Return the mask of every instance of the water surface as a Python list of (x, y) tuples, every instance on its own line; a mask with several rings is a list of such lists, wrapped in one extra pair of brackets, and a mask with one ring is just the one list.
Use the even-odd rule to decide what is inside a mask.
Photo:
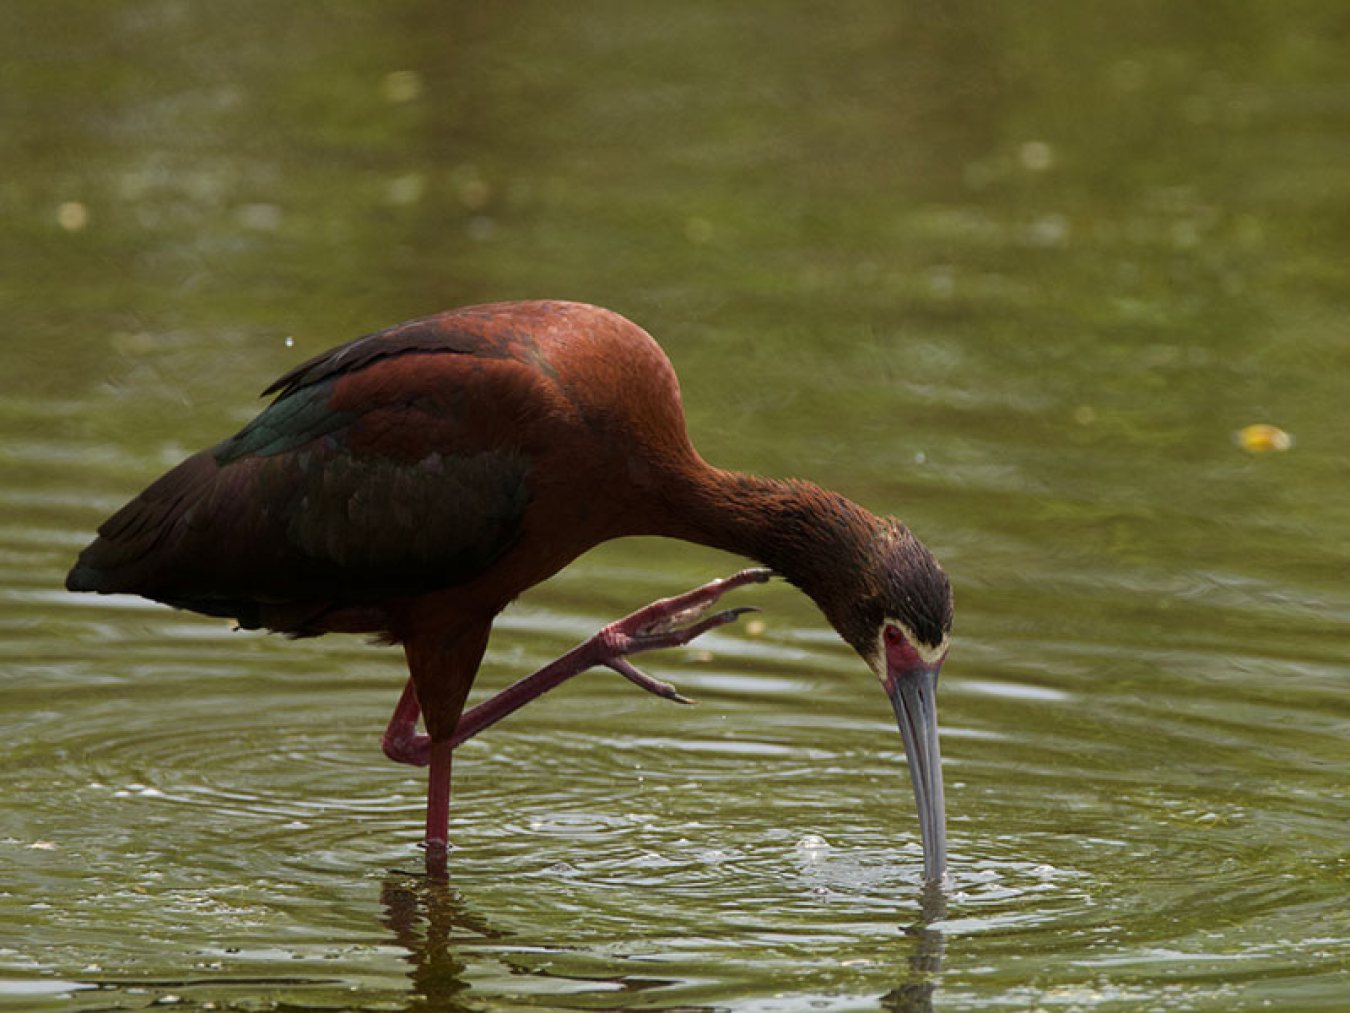
[[(864, 3), (842, 14), (804, 4), (595, 5), (374, 3), (328, 8), (125, 3), (7, 6), (0, 38), (0, 299), (0, 871), (0, 1005), (16, 1009), (139, 1009), (156, 1002), (211, 1009), (1337, 1009), (1349, 993), (1346, 840), (1349, 511), (1345, 491), (1350, 55), (1340, 4), (1080, 7)], [(950, 570), (959, 624), (940, 699), (953, 867), (945, 893), (927, 896), (900, 740), (873, 679), (801, 597), (782, 583), (736, 592), (763, 609), (764, 629), (731, 628), (645, 664), (700, 702), (684, 708), (641, 694), (609, 672), (589, 673), (463, 748), (457, 766), (450, 881), (427, 880), (418, 849), (421, 775), (383, 760), (377, 739), (405, 676), (397, 652), (338, 637), (295, 644), (129, 599), (66, 595), (62, 575), (97, 523), (166, 467), (250, 418), (254, 393), (301, 357), (394, 321), (464, 303), (538, 295), (584, 299), (618, 308), (659, 336), (682, 376), (694, 440), (717, 464), (812, 478), (912, 524)], [(478, 687), (488, 693), (556, 656), (613, 616), (741, 566), (739, 559), (672, 543), (633, 541), (603, 547), (521, 601), (499, 622)], [(1244, 454), (1231, 434), (1251, 422), (1275, 422), (1296, 438), (1289, 453)]]

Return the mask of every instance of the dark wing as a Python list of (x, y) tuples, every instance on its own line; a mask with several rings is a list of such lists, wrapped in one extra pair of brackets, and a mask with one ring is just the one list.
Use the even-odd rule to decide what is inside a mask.
[(303, 387), (342, 375), (356, 372), (378, 360), (407, 354), (456, 352), (463, 354), (492, 354), (495, 344), (465, 327), (455, 327), (456, 317), (466, 316), (462, 311), (458, 314), (446, 314), (414, 320), (354, 340), (320, 354), (292, 368), (262, 391), (263, 397), (279, 392), (283, 397)]
[(179, 464), (106, 522), (66, 579), (69, 589), (134, 593), (203, 613), (233, 617), (246, 626), (273, 625), (267, 614), (308, 614), (367, 605), (474, 580), (515, 543), (529, 501), (530, 458), (512, 439), (511, 424), (536, 396), (534, 373), (503, 353), (501, 341), (452, 326), (449, 317), (420, 321), (351, 343), (295, 368), (270, 389), (282, 392), (268, 408), (230, 439)]

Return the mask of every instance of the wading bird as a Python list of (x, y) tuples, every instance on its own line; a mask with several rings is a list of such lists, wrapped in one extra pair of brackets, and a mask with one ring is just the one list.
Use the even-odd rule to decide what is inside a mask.
[[(69, 590), (137, 594), (172, 606), (298, 637), (341, 631), (372, 634), (403, 647), (411, 676), (382, 739), (391, 760), (429, 767), (426, 837), (429, 856), (445, 856), (452, 756), (454, 746), (566, 679), (593, 666), (609, 666), (648, 691), (682, 701), (674, 688), (642, 674), (626, 659), (639, 651), (680, 645), (746, 610), (705, 611), (730, 589), (779, 574), (801, 589), (875, 672), (891, 701), (904, 740), (920, 821), (926, 879), (940, 879), (945, 869), (945, 816), (934, 697), (953, 615), (949, 581), (931, 554), (906, 527), (805, 481), (781, 481), (716, 469), (700, 458), (687, 436), (676, 375), (664, 353), (645, 331), (611, 311), (576, 303), (538, 301), (470, 307), (416, 320), (347, 343), (296, 366), (263, 392), (276, 398), (237, 434), (177, 465), (103, 524), (66, 579)], [(629, 535), (661, 535), (726, 550), (766, 564), (646, 607), (606, 627), (562, 658), (465, 713), (464, 708), (496, 616), (514, 599), (602, 541)]]

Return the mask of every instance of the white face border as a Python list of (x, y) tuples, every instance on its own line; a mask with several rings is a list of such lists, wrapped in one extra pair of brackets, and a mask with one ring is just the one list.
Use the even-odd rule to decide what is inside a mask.
[(885, 683), (887, 678), (885, 639), (886, 630), (888, 626), (896, 628), (922, 661), (929, 665), (939, 664), (948, 652), (950, 636), (945, 634), (938, 646), (930, 646), (919, 641), (910, 627), (900, 620), (886, 617), (877, 633), (876, 647), (868, 661), (878, 679)]

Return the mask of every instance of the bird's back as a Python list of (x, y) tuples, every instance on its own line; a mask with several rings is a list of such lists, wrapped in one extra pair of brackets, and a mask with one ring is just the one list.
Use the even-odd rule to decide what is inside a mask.
[(642, 526), (626, 516), (634, 499), (600, 487), (607, 476), (629, 486), (642, 484), (648, 461), (678, 457), (686, 446), (673, 371), (646, 333), (609, 311), (571, 303), (518, 303), (473, 307), (417, 320), (342, 345), (293, 368), (266, 390), (277, 398), (239, 433), (173, 468), (107, 521), (66, 578), (70, 590), (134, 593), (176, 606), (293, 633), (387, 629), (390, 604), (445, 589), (477, 586), (495, 608), (600, 540)]

